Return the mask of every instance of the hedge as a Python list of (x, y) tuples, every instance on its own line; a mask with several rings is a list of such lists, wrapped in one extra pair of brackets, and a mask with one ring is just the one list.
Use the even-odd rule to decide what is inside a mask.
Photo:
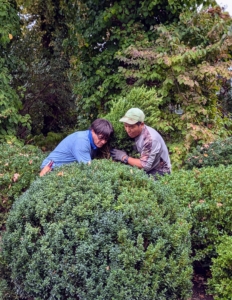
[(172, 190), (178, 199), (179, 205), (184, 208), (188, 208), (190, 215), (189, 221), (192, 225), (191, 234), (192, 251), (193, 251), (194, 260), (201, 262), (205, 265), (206, 263), (210, 264), (211, 260), (216, 254), (216, 247), (220, 242), (221, 237), (226, 234), (230, 235), (232, 231), (232, 184), (231, 180), (232, 176), (232, 166), (227, 166), (220, 165), (218, 168), (210, 167), (198, 169), (193, 169), (192, 171), (180, 170), (182, 171), (172, 173), (168, 178), (161, 178), (157, 184), (161, 185), (165, 185)]
[(15, 199), (18, 197), (26, 190), (39, 174), (40, 165), (45, 156), (45, 155), (41, 150), (36, 147), (29, 145), (23, 146), (5, 143), (0, 145), (0, 151), (1, 155), (0, 162), (0, 229), (4, 225), (7, 215), (7, 213)]
[(214, 298), (216, 300), (225, 300), (232, 299), (232, 236), (225, 235), (221, 239), (221, 241), (216, 250), (217, 252), (217, 257), (212, 259), (213, 265), (211, 266), (212, 278), (209, 282), (210, 291), (215, 295)]

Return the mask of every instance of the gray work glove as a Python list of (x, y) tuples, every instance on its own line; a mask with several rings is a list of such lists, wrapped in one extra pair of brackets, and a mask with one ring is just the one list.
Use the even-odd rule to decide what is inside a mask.
[(127, 153), (125, 151), (116, 149), (111, 149), (110, 153), (112, 158), (114, 159), (112, 160), (122, 161), (122, 158), (125, 156), (127, 156)]

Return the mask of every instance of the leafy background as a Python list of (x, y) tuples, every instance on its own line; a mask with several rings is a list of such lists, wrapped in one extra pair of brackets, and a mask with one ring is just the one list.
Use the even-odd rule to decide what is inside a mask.
[[(231, 68), (232, 30), (231, 17), (212, 0), (169, 0), (145, 1), (131, 0), (112, 1), (38, 0), (0, 0), (0, 138), (1, 142), (0, 173), (0, 225), (3, 232), (10, 208), (17, 198), (29, 188), (31, 183), (37, 178), (40, 164), (47, 151), (52, 150), (58, 142), (71, 132), (88, 128), (92, 121), (98, 117), (104, 117), (111, 121), (115, 129), (115, 137), (111, 145), (125, 150), (134, 155), (132, 141), (128, 139), (118, 119), (132, 106), (137, 106), (143, 109), (146, 115), (146, 123), (160, 132), (168, 146), (171, 157), (173, 174), (165, 185), (169, 185), (185, 208), (190, 205), (192, 214), (188, 221), (192, 225), (191, 238), (193, 266), (197, 264), (210, 271), (215, 277), (210, 284), (215, 297), (229, 299), (230, 291), (222, 287), (231, 279), (229, 254), (223, 250), (228, 243), (231, 234), (230, 223), (230, 191), (229, 178), (230, 166), (227, 170), (223, 166), (230, 165), (231, 141)], [(1, 297), (7, 299), (17, 298), (11, 278), (11, 269), (0, 251)], [(224, 262), (221, 273), (216, 267)], [(203, 238), (200, 242), (197, 238), (196, 232)]]

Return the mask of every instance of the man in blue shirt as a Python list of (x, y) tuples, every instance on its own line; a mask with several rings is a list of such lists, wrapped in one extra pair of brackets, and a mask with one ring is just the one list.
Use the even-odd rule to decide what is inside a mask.
[(74, 162), (82, 163), (90, 163), (95, 156), (98, 148), (100, 148), (105, 145), (113, 133), (113, 129), (112, 124), (108, 121), (104, 119), (96, 119), (90, 126), (89, 130), (83, 131), (78, 131), (68, 136), (60, 142), (56, 148), (45, 158), (41, 165), (41, 170), (40, 176), (42, 176), (54, 168), (66, 164)]

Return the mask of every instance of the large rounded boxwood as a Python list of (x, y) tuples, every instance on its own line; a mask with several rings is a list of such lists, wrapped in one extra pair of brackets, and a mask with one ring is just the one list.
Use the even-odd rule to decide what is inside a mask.
[(34, 297), (34, 299), (60, 299), (114, 300), (136, 299), (143, 300), (188, 299), (191, 289), (192, 266), (189, 258), (190, 246), (189, 226), (186, 220), (186, 211), (180, 208), (177, 200), (170, 189), (165, 186), (158, 185), (142, 171), (134, 168), (107, 160), (96, 160), (90, 165), (74, 164), (60, 168), (37, 180), (31, 185), (30, 189), (15, 202), (7, 222), (7, 230), (3, 239), (3, 249), (4, 257), (9, 265), (12, 279), (17, 293), (20, 297)]

